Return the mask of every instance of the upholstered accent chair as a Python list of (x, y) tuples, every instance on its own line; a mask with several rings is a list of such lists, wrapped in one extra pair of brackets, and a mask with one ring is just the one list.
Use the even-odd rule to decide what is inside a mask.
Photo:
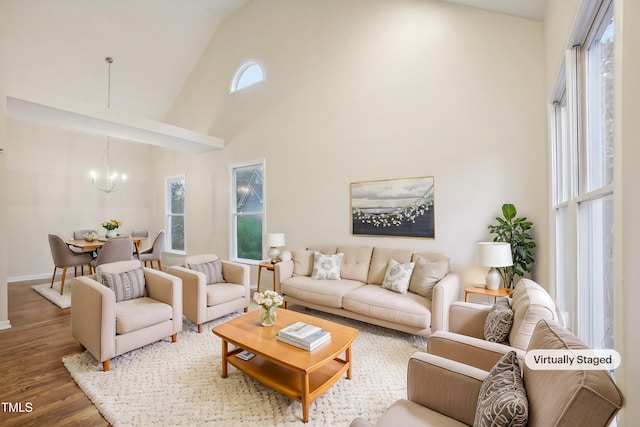
[(185, 266), (171, 266), (167, 272), (182, 279), (183, 287), (183, 307), (184, 315), (197, 325), (198, 333), (202, 333), (202, 324), (230, 313), (242, 310), (247, 313), (250, 302), (250, 275), (249, 266), (225, 260), (220, 260), (214, 253), (185, 257)]
[(74, 267), (74, 275), (77, 275), (77, 267), (81, 267), (81, 274), (84, 274), (84, 265), (87, 265), (90, 271), (90, 263), (92, 259), (91, 255), (87, 253), (74, 253), (65, 242), (58, 235), (48, 234), (48, 240), (54, 264), (54, 270), (51, 282), (51, 287), (53, 287), (57, 269), (61, 267), (62, 271), (61, 285), (60, 294), (63, 294), (67, 268), (70, 267)]
[(132, 240), (128, 237), (124, 236), (125, 237), (117, 237), (109, 238), (101, 248), (99, 249), (97, 257), (91, 261), (90, 265), (94, 269), (103, 264), (111, 263), (130, 260), (133, 258), (134, 244)]
[(183, 324), (182, 311), (182, 282), (179, 278), (157, 270), (143, 267), (138, 259), (99, 265), (95, 276), (78, 277), (73, 281), (71, 307), (71, 318), (72, 334), (103, 366), (104, 371), (110, 370), (110, 359), (159, 340), (169, 337), (175, 342)]
[(140, 252), (140, 260), (146, 267), (148, 262), (153, 269), (154, 260), (157, 264), (158, 270), (162, 270), (161, 257), (164, 248), (165, 240), (165, 234), (164, 230), (160, 230), (155, 238), (152, 246), (146, 250)]
[[(594, 427), (607, 426), (622, 406), (623, 397), (607, 370), (535, 370), (523, 365), (520, 386), (527, 390), (518, 396), (514, 391), (517, 387), (501, 387), (492, 381), (493, 367), (490, 372), (432, 354), (418, 352), (412, 355), (408, 363), (407, 382), (407, 399), (400, 399), (390, 406), (375, 425), (377, 427), (394, 426), (431, 426), (510, 425), (501, 418), (499, 423), (494, 417), (499, 412), (501, 416), (515, 414), (510, 411), (516, 404), (522, 407), (522, 402), (514, 402), (526, 394), (526, 415), (529, 427), (566, 426), (587, 426)], [(587, 348), (581, 341), (557, 322), (540, 320), (533, 331), (528, 350), (574, 350)], [(480, 398), (487, 389), (492, 389), (497, 395), (492, 406)], [(358, 418), (351, 423), (351, 427), (372, 427), (368, 421)], [(511, 376), (517, 380), (521, 376), (517, 361)]]

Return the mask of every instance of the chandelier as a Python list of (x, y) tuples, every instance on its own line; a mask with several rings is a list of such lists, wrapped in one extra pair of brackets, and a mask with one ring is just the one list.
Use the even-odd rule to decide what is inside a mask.
[[(100, 181), (100, 177), (98, 173), (92, 170), (90, 173), (92, 185), (99, 190), (109, 194), (122, 188), (126, 181), (126, 175), (120, 175), (114, 170), (112, 170), (110, 158), (110, 138), (107, 134), (107, 141), (106, 148), (103, 154), (103, 162), (106, 172), (104, 179)], [(108, 65), (108, 76), (107, 99), (107, 106), (110, 110), (111, 75), (111, 65), (114, 59), (110, 57), (106, 57), (105, 60)]]

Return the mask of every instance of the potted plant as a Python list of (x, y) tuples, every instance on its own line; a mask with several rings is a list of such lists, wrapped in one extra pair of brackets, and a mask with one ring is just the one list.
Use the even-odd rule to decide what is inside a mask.
[(498, 269), (503, 278), (504, 282), (506, 288), (513, 289), (516, 277), (523, 277), (525, 273), (531, 273), (531, 266), (535, 261), (533, 250), (536, 245), (530, 233), (533, 223), (525, 217), (516, 217), (517, 211), (514, 205), (509, 203), (502, 204), (502, 211), (503, 217), (496, 217), (498, 224), (488, 226), (490, 233), (495, 235), (493, 241), (510, 243), (513, 261), (513, 265), (508, 267), (501, 267)]

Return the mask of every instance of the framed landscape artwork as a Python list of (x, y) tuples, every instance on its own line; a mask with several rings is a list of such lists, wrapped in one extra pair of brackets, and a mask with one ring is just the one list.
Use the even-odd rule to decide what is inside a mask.
[(402, 237), (435, 238), (434, 197), (434, 176), (427, 177), (358, 182), (351, 183), (351, 197), (352, 235), (366, 235)]

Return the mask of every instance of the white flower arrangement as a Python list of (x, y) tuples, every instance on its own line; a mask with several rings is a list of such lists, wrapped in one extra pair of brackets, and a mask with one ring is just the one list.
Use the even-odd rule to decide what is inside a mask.
[(266, 308), (275, 307), (282, 305), (284, 301), (282, 296), (276, 292), (271, 290), (267, 290), (263, 292), (255, 292), (253, 298), (254, 301), (259, 305)]

